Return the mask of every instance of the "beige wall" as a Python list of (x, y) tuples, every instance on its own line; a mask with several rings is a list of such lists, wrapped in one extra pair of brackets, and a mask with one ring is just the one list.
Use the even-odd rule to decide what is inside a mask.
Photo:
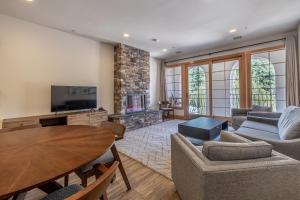
[(98, 90), (98, 106), (102, 106), (110, 112), (108, 113), (113, 113), (113, 46), (71, 34), (48, 28), (6, 16), (0, 14), (0, 119), (33, 115), (46, 114), (50, 113), (50, 84), (67, 85), (97, 86)]

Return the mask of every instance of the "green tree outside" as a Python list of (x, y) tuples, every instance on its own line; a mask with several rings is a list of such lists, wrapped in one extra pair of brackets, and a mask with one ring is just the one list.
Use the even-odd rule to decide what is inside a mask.
[(251, 63), (252, 63), (251, 67), (252, 85), (252, 105), (270, 106), (275, 109), (276, 107), (276, 103), (275, 90), (276, 86), (275, 79), (275, 70), (273, 65), (266, 59), (252, 58)]

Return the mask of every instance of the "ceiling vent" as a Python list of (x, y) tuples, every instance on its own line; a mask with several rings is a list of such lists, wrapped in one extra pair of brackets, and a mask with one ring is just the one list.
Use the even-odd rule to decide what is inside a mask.
[(242, 39), (242, 36), (236, 36), (232, 38), (234, 39), (232, 40), (238, 40)]
[(155, 38), (154, 38), (150, 40), (152, 40), (152, 42), (159, 42), (159, 39)]

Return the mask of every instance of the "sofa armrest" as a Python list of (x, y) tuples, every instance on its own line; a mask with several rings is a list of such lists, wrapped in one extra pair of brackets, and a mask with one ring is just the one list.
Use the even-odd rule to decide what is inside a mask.
[(232, 116), (247, 116), (247, 113), (253, 109), (245, 108), (234, 108), (231, 110)]
[(247, 116), (252, 116), (256, 117), (269, 118), (279, 119), (281, 115), (281, 113), (273, 112), (259, 112), (251, 111), (247, 113)]
[(224, 142), (228, 142), (243, 143), (251, 142), (252, 141), (245, 138), (231, 132), (225, 131), (221, 131), (220, 136), (220, 141)]
[(268, 143), (273, 145), (274, 150), (290, 157), (297, 160), (300, 160), (300, 138), (296, 139), (288, 140), (278, 140), (264, 139), (264, 141), (268, 142)]
[(278, 122), (278, 118), (267, 118), (261, 117), (251, 116), (247, 116), (247, 120), (261, 123), (272, 125), (277, 127)]

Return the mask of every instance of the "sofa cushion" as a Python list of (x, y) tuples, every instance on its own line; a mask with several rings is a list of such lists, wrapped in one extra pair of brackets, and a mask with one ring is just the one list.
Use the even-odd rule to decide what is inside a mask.
[(280, 138), (284, 140), (288, 140), (293, 139), (300, 138), (300, 107), (290, 106), (289, 107), (285, 109), (285, 110), (279, 119), (278, 124)]
[(252, 106), (252, 111), (257, 111), (268, 112), (272, 112), (272, 108), (270, 107), (255, 105)]
[(249, 128), (247, 127), (242, 127), (235, 131), (236, 135), (237, 134), (248, 139), (253, 140), (280, 140), (279, 134), (276, 134), (274, 133), (261, 130)]
[(246, 120), (248, 121), (246, 121), (240, 126), (243, 127), (259, 130), (261, 130), (266, 132), (270, 132), (273, 133), (278, 134), (279, 131), (277, 127), (271, 125), (258, 122), (252, 121)]
[(207, 141), (209, 142), (205, 142), (202, 149), (202, 153), (210, 160), (215, 161), (226, 161), (241, 160), (245, 160), (261, 158), (271, 157), (272, 153), (272, 145), (269, 144), (263, 141), (252, 142), (246, 143), (239, 143), (225, 142), (211, 141)]

